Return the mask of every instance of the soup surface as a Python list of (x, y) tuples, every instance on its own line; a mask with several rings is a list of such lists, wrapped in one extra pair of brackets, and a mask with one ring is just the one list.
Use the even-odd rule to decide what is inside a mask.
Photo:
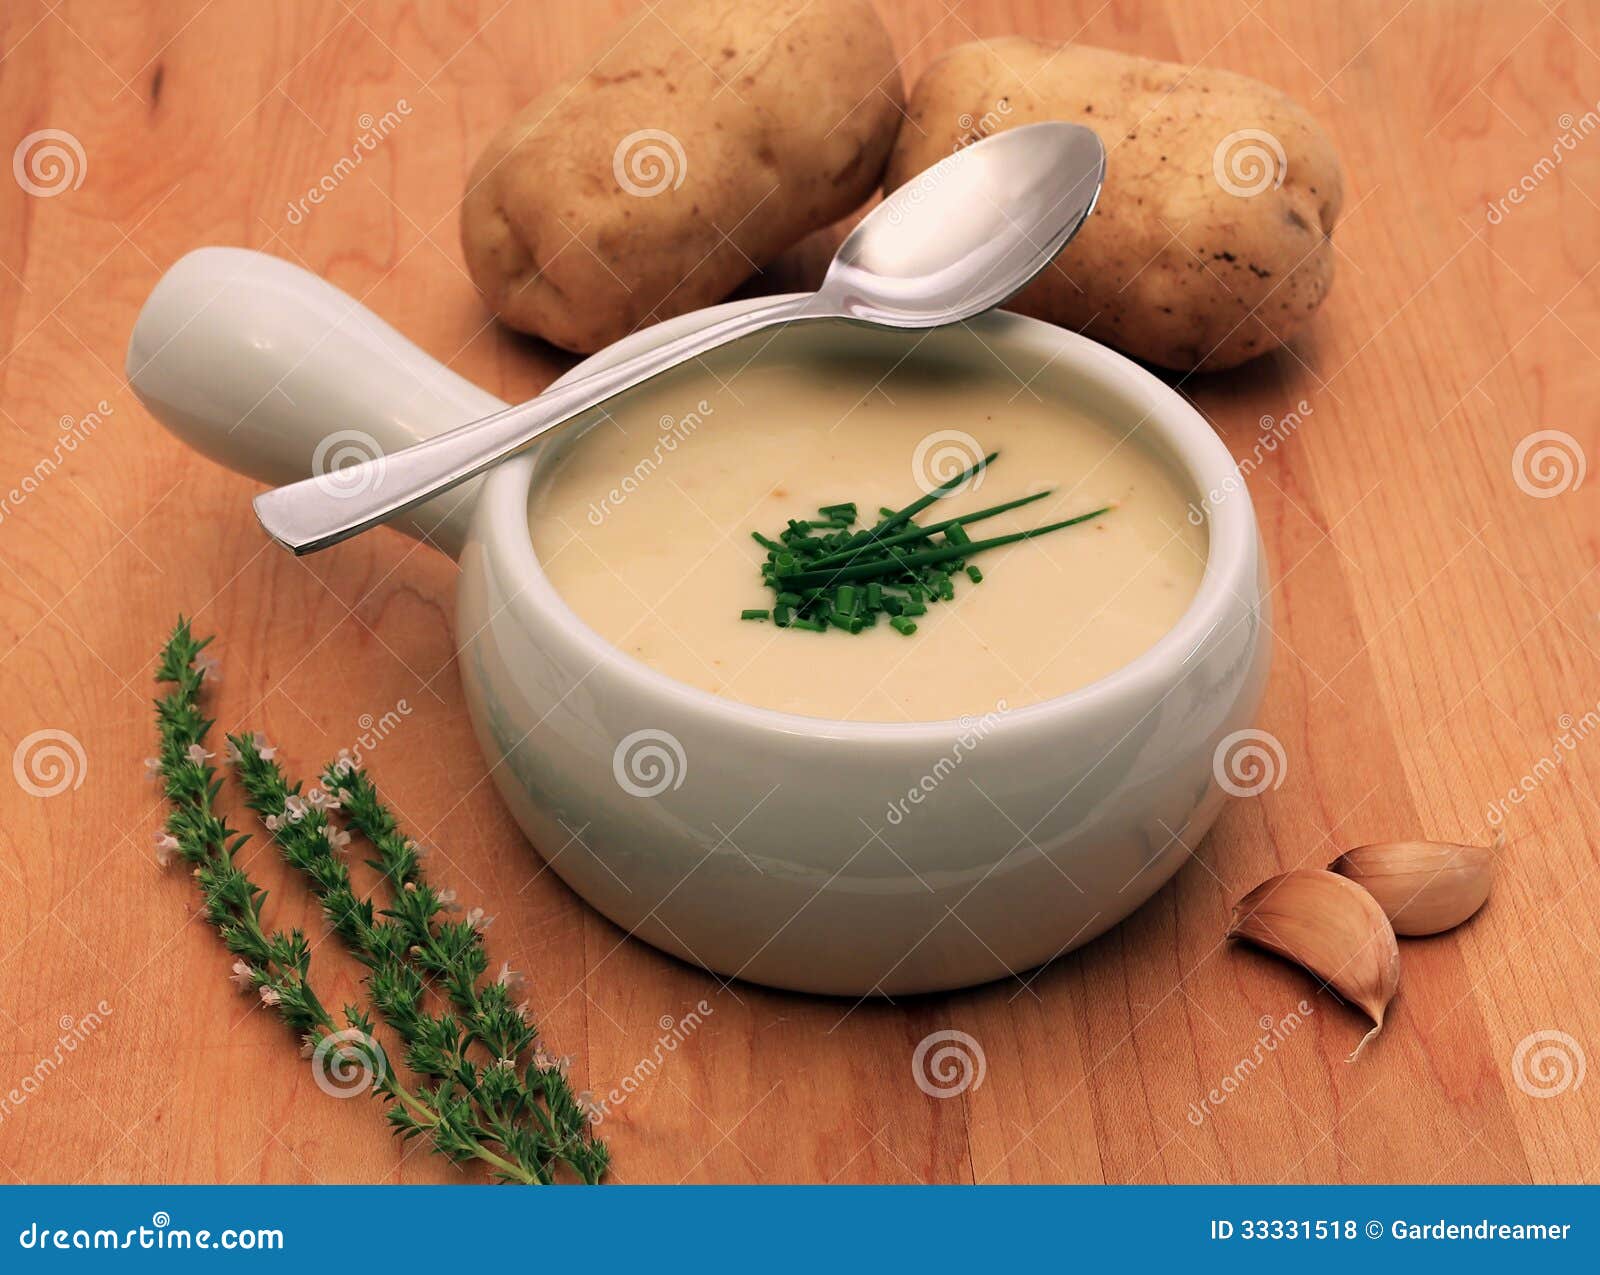
[[(1127, 430), (1074, 409), (1044, 368), (1030, 386), (1011, 372), (909, 355), (822, 358), (790, 334), (755, 352), (749, 341), (615, 399), (601, 419), (570, 444), (536, 488), (529, 512), (533, 545), (549, 580), (577, 615), (609, 642), (676, 680), (749, 704), (815, 717), (870, 721), (938, 720), (1002, 712), (1075, 690), (1130, 662), (1169, 630), (1189, 605), (1205, 568), (1206, 536), (1187, 517), (1190, 495), (1168, 466)], [(767, 554), (750, 533), (776, 537), (791, 519), (818, 518), (818, 506), (854, 501), (868, 527), (882, 506), (899, 509), (989, 452), (1000, 455), (977, 479), (917, 515), (923, 525), (1051, 488), (1052, 495), (968, 527), (974, 540), (1053, 523), (1116, 501), (1116, 508), (1090, 522), (976, 555), (982, 583), (957, 575), (955, 599), (931, 604), (909, 637), (882, 623), (861, 633), (801, 631), (739, 618), (742, 610), (774, 605), (759, 569)]]

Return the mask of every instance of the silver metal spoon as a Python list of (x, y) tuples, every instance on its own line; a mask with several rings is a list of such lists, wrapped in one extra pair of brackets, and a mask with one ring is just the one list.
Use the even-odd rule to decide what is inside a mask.
[(1105, 152), (1094, 131), (1068, 123), (1040, 123), (1000, 133), (954, 153), (889, 195), (842, 242), (818, 291), (743, 312), (493, 415), (389, 455), (340, 470), (336, 477), (318, 476), (262, 493), (253, 502), (259, 521), (272, 538), (300, 555), (347, 539), (475, 476), (586, 410), (691, 358), (763, 329), (800, 321), (843, 319), (902, 329), (927, 329), (966, 320), (1003, 303), (1039, 273), (1074, 236), (1094, 207), (1104, 178)]

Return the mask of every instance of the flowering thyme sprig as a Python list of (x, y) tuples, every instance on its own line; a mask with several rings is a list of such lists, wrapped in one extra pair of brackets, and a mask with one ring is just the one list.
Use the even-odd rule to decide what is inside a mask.
[[(376, 854), (368, 863), (392, 885), (394, 906), (384, 914), (403, 930), (411, 959), (422, 969), (440, 980), (473, 1042), (501, 1064), (497, 1082), (507, 1085), (507, 1101), (514, 1111), (541, 1119), (558, 1154), (584, 1181), (598, 1182), (606, 1171), (610, 1156), (604, 1143), (586, 1138), (592, 1104), (587, 1093), (573, 1093), (567, 1078), (568, 1061), (535, 1047), (538, 1029), (529, 1021), (528, 1003), (512, 1003), (524, 977), (503, 963), (496, 977), (485, 981), (490, 964), (482, 937), (491, 920), (475, 908), (461, 921), (446, 920), (443, 914), (454, 906), (454, 895), (432, 889), (421, 866), (426, 854), (404, 833), (364, 769), (344, 752), (322, 772), (322, 789), (333, 794), (350, 826), (369, 842)], [(528, 1065), (519, 1072), (515, 1063), (533, 1049)]]
[[(342, 801), (318, 786), (303, 793), (255, 737), (230, 736), (227, 753), (237, 770), (251, 808), (260, 814), (287, 862), (306, 875), (331, 927), (372, 972), (367, 983), (375, 1007), (406, 1044), (405, 1058), (412, 1070), (436, 1083), (426, 1093), (451, 1102), (465, 1100), (481, 1140), (498, 1144), (502, 1153), (539, 1181), (552, 1182), (555, 1163), (563, 1160), (584, 1182), (597, 1182), (606, 1168), (605, 1148), (584, 1140), (586, 1120), (559, 1071), (550, 1076), (533, 1066), (526, 1078), (518, 1074), (516, 1059), (535, 1044), (536, 1032), (508, 999), (507, 982), (495, 982), (480, 991), (475, 985), (488, 963), (481, 943), (481, 913), (461, 922), (430, 924), (449, 902), (417, 877), (415, 848), (400, 852), (414, 873), (396, 892), (393, 908), (380, 912), (354, 891), (348, 866), (339, 855), (351, 838), (329, 817)], [(438, 977), (465, 1015), (430, 1013), (423, 1004), (430, 976)], [(476, 1062), (467, 1053), (473, 1044), (483, 1045), (488, 1057)], [(404, 1131), (403, 1113), (391, 1109), (391, 1117)], [(385, 872), (388, 859), (373, 865)]]
[(249, 837), (233, 830), (214, 807), (221, 785), (203, 742), (213, 722), (202, 715), (198, 702), (200, 688), (213, 665), (200, 655), (210, 639), (195, 640), (187, 623), (180, 619), (163, 653), (155, 679), (175, 686), (156, 701), (161, 753), (147, 764), (173, 806), (157, 839), (157, 859), (164, 864), (177, 857), (190, 864), (203, 896), (205, 914), (235, 957), (233, 979), (243, 990), (253, 990), (298, 1033), (315, 1035), (338, 1030), (308, 984), (310, 949), (301, 931), (266, 933), (260, 922), (265, 895), (238, 865), (236, 856)]
[(157, 858), (164, 866), (177, 857), (190, 864), (202, 892), (205, 914), (235, 957), (232, 980), (244, 990), (255, 990), (263, 1005), (275, 1011), (302, 1039), (302, 1052), (324, 1066), (354, 1065), (373, 1078), (373, 1089), (390, 1103), (389, 1116), (405, 1136), (426, 1134), (437, 1150), (455, 1162), (480, 1159), (505, 1181), (535, 1182), (517, 1165), (482, 1145), (471, 1123), (469, 1102), (444, 1100), (425, 1089), (414, 1094), (398, 1081), (381, 1044), (373, 1037), (371, 1020), (356, 1007), (345, 1006), (346, 1028), (340, 1030), (309, 982), (310, 948), (302, 932), (265, 932), (260, 919), (266, 896), (236, 861), (249, 837), (232, 829), (214, 807), (221, 785), (204, 744), (213, 722), (202, 714), (198, 700), (206, 677), (216, 678), (216, 660), (201, 653), (212, 639), (195, 639), (187, 621), (180, 617), (161, 655), (155, 679), (174, 688), (156, 699), (160, 754), (146, 763), (173, 807), (157, 840)]

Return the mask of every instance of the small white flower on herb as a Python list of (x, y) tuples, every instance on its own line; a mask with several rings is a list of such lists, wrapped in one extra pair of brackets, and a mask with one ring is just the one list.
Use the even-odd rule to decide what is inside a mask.
[(465, 917), (466, 924), (482, 932), (488, 930), (493, 924), (495, 917), (486, 913), (482, 907), (473, 907), (466, 912)]
[(423, 844), (412, 842), (410, 848), (413, 857), (419, 863), (424, 862), (431, 858), (433, 852), (431, 848)]
[(532, 1022), (531, 1003), (529, 1000), (525, 1000), (516, 1005), (516, 1011), (519, 1016), (526, 1021)]
[(268, 985), (262, 985), (259, 989), (260, 1000), (267, 1006), (274, 1007), (281, 1005), (281, 995), (276, 989)]
[(341, 748), (338, 753), (333, 768), (338, 774), (345, 775), (351, 774), (356, 768), (356, 763), (349, 748)]
[(313, 1034), (307, 1033), (302, 1035), (299, 1053), (300, 1058), (307, 1059), (313, 1057), (317, 1042)]
[(154, 836), (155, 854), (158, 865), (163, 868), (169, 866), (180, 848), (177, 838), (171, 834), (163, 831)]
[(347, 806), (354, 802), (354, 797), (352, 793), (348, 788), (341, 787), (336, 790), (336, 795), (339, 801), (342, 806)]
[(535, 1049), (532, 1060), (535, 1067), (542, 1072), (549, 1072), (557, 1067), (557, 1060), (541, 1045)]
[(230, 979), (240, 991), (248, 992), (254, 985), (255, 969), (241, 959), (236, 959), (233, 964)]
[(160, 782), (163, 776), (161, 758), (152, 756), (144, 759), (144, 763), (146, 770), (146, 778), (155, 782)]
[(511, 1072), (515, 1072), (515, 1062), (512, 1058), (506, 1057), (501, 1057), (496, 1059), (492, 1065), (504, 1071)]
[(226, 743), (224, 753), (225, 760), (230, 763), (237, 765), (243, 761), (243, 757), (235, 741), (230, 737)]
[(263, 732), (257, 731), (252, 734), (252, 742), (259, 757), (263, 760), (272, 760), (276, 754), (276, 748), (271, 745)]
[(274, 814), (268, 814), (263, 819), (264, 826), (271, 832), (275, 832), (284, 826), (285, 820)]
[(215, 683), (220, 683), (220, 660), (208, 652), (203, 652), (195, 657), (192, 666), (195, 670)]
[(342, 828), (329, 824), (326, 830), (326, 836), (331, 849), (338, 853), (347, 853), (352, 838), (350, 832)]
[(446, 889), (437, 892), (436, 898), (441, 910), (449, 911), (458, 910), (457, 895), (455, 889)]
[(494, 982), (506, 988), (509, 994), (514, 995), (522, 990), (525, 982), (524, 975), (520, 972), (512, 969), (507, 962), (503, 962)]
[(193, 743), (186, 749), (186, 756), (189, 761), (198, 765), (213, 757), (214, 753), (206, 750), (198, 743)]
[(290, 794), (285, 800), (284, 818), (290, 823), (298, 823), (310, 811), (311, 807), (306, 798), (298, 794)]

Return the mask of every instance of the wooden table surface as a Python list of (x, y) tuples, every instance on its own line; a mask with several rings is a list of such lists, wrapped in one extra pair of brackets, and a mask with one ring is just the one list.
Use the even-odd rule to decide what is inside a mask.
[[(535, 392), (571, 360), (491, 325), (462, 268), (455, 208), (465, 170), (504, 116), (597, 51), (633, 1), (385, 4), (14, 0), (0, 15), (0, 117), (7, 151), (35, 129), (65, 129), (82, 145), (82, 185), (46, 197), (0, 182), (0, 489), (58, 461), (0, 514), (0, 697), (8, 755), (39, 730), (71, 735), (65, 791), (41, 797), (6, 779), (0, 823), (0, 1168), (6, 1181), (418, 1182), (459, 1180), (458, 1171), (392, 1140), (374, 1103), (325, 1098), (280, 1023), (236, 995), (187, 877), (151, 860), (162, 809), (141, 762), (151, 751), (151, 661), (177, 611), (220, 636), (219, 726), (264, 729), (302, 771), (323, 761), (401, 699), (412, 710), (369, 760), (463, 895), (498, 913), (490, 955), (527, 971), (548, 1041), (596, 1092), (611, 1089), (655, 1051), (661, 1023), (707, 1000), (713, 1013), (605, 1123), (619, 1182), (1583, 1181), (1600, 1173), (1600, 1079), (1582, 1073), (1599, 1048), (1600, 474), (1600, 388), (1600, 128), (1600, 4), (1506, 0), (1371, 3), (880, 0), (910, 77), (956, 42), (1014, 30), (1246, 72), (1286, 89), (1314, 111), (1340, 146), (1348, 185), (1333, 295), (1293, 350), (1180, 386), (1240, 457), (1251, 454), (1263, 420), (1298, 408), (1305, 423), (1249, 476), (1275, 574), (1276, 659), (1262, 724), (1286, 751), (1281, 787), (1230, 805), (1194, 860), (1130, 921), (1037, 974), (958, 994), (858, 1005), (721, 983), (620, 934), (541, 868), (492, 790), (464, 713), (451, 640), (455, 566), (388, 532), (300, 562), (266, 546), (248, 508), (252, 485), (187, 452), (140, 409), (120, 370), (133, 315), (164, 267), (202, 243), (252, 245), (321, 272), (469, 378), (512, 400)], [(1516, 787), (1496, 889), (1484, 912), (1455, 934), (1405, 944), (1403, 986), (1382, 1037), (1348, 1065), (1362, 1022), (1291, 966), (1221, 941), (1230, 903), (1266, 876), (1367, 841), (1420, 836), (1487, 843), (1491, 803)], [(912, 1079), (914, 1046), (943, 1028), (975, 1037), (987, 1064), (982, 1082), (951, 1098), (928, 1097)], [(376, 116), (405, 99), (412, 114), (323, 205), (296, 219), (287, 212)], [(247, 857), (271, 892), (270, 919), (323, 933), (306, 895), (259, 838)], [(816, 277), (831, 242), (822, 235), (777, 264), (764, 288)], [(356, 994), (357, 967), (323, 942), (314, 965), (336, 1001)], [(1304, 996), (1314, 1011), (1272, 1051), (1258, 1050), (1259, 1027)], [(1566, 478), (1516, 450), (1536, 430), (1568, 460)]]

